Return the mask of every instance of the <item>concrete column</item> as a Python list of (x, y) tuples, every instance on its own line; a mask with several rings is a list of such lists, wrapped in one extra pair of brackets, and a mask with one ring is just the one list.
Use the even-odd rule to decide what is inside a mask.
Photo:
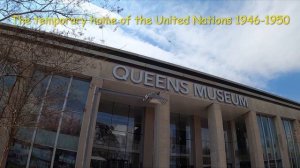
[(78, 168), (83, 168), (87, 166), (89, 167), (89, 164), (90, 158), (93, 142), (93, 137), (92, 133), (95, 126), (94, 121), (97, 117), (93, 116), (93, 114), (96, 115), (98, 109), (100, 98), (100, 92), (98, 95), (97, 88), (101, 88), (103, 84), (103, 80), (100, 80), (93, 78), (91, 82), (88, 95), (85, 109), (82, 124), (80, 136), (79, 141), (79, 146), (78, 146), (76, 162), (75, 167)]
[(262, 144), (260, 138), (260, 134), (257, 119), (256, 113), (254, 111), (250, 111), (245, 117), (245, 121), (249, 146), (250, 157), (251, 163), (251, 167), (260, 168), (264, 168), (263, 152), (262, 148)]
[(163, 95), (164, 98), (167, 98), (167, 102), (164, 104), (159, 104), (155, 106), (154, 135), (154, 162), (153, 167), (158, 168), (169, 168), (170, 156), (170, 103), (169, 96), (167, 95)]
[(194, 156), (194, 167), (197, 168), (201, 168), (203, 164), (202, 146), (201, 128), (201, 120), (200, 116), (196, 115), (194, 115), (193, 122), (194, 120), (193, 127), (193, 133), (194, 141), (193, 139)]
[(287, 144), (287, 142), (284, 129), (283, 126), (283, 124), (280, 116), (277, 115), (274, 120), (275, 120), (275, 125), (277, 133), (278, 141), (279, 148), (282, 161), (283, 167), (290, 167), (289, 156)]
[(223, 125), (222, 114), (220, 106), (217, 104), (213, 104), (208, 107), (208, 126), (210, 139), (210, 143), (211, 167), (213, 168), (217, 168), (226, 167), (226, 158), (225, 145), (224, 136)]
[(233, 164), (235, 168), (238, 168), (240, 165), (238, 156), (236, 155), (236, 151), (238, 151), (237, 140), (236, 131), (235, 122), (236, 121), (232, 120), (230, 122), (231, 135), (232, 141), (233, 157), (232, 155), (233, 159)]
[(152, 108), (147, 107), (145, 113), (145, 119), (144, 140), (143, 157), (143, 168), (152, 168), (153, 166), (153, 149), (154, 141), (153, 143), (154, 137), (154, 109)]

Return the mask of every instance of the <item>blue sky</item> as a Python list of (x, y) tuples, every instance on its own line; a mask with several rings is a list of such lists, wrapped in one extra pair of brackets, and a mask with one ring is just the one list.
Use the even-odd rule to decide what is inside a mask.
[[(155, 25), (147, 26), (138, 26), (134, 25), (121, 27), (124, 34), (131, 36), (140, 41), (156, 47), (166, 53), (158, 51), (154, 52), (142, 51), (130, 47), (130, 41), (123, 49), (128, 50), (159, 59), (181, 65), (238, 82), (260, 89), (294, 100), (300, 102), (300, 37), (298, 31), (300, 27), (299, 21), (300, 17), (299, 9), (300, 2), (294, 1), (287, 1), (285, 2), (275, 1), (184, 1), (167, 0), (158, 2), (154, 1), (121, 1), (120, 5), (125, 9), (120, 15), (124, 17), (128, 15), (137, 16), (142, 15), (146, 17), (165, 16), (175, 16), (179, 17), (192, 16), (199, 16), (234, 17), (237, 15), (257, 15), (263, 19), (266, 15), (278, 14), (289, 15), (291, 18), (291, 24), (287, 26), (267, 26), (263, 24), (256, 26), (247, 25), (243, 26), (184, 26), (159, 26)], [(160, 55), (152, 55), (156, 53)]]
[[(168, 25), (164, 26), (155, 24), (144, 26), (134, 24), (134, 19), (129, 26), (106, 26), (103, 28), (89, 24), (79, 31), (84, 32), (84, 36), (75, 38), (85, 39), (88, 37), (93, 37), (93, 42), (128, 51), (187, 67), (254, 87), (260, 89), (300, 102), (300, 16), (300, 1), (235, 1), (231, 0), (227, 1), (216, 1), (206, 0), (198, 1), (170, 0), (156, 1), (152, 0), (144, 1), (115, 0), (115, 2), (124, 9), (120, 14), (114, 13), (102, 8), (96, 3), (85, 3), (81, 5), (83, 9), (92, 13), (97, 17), (101, 17), (106, 16), (120, 18), (131, 15), (133, 20), (135, 16), (153, 17), (158, 16), (174, 16), (178, 17), (197, 16), (234, 17), (238, 15), (257, 16), (263, 18), (267, 15), (289, 15), (291, 19), (290, 25), (284, 26), (269, 26), (262, 24), (254, 26), (252, 25), (236, 26), (235, 24), (226, 26), (206, 25), (196, 25), (180, 26)], [(58, 30), (66, 29), (62, 26), (57, 26)], [(52, 29), (46, 26), (47, 31)]]
[(278, 76), (278, 77), (268, 81), (268, 86), (267, 84), (266, 90), (270, 92), (275, 93), (283, 97), (286, 97), (292, 100), (296, 100), (296, 101), (300, 102), (300, 85), (299, 87), (300, 81), (300, 71), (296, 72), (290, 72), (286, 74)]

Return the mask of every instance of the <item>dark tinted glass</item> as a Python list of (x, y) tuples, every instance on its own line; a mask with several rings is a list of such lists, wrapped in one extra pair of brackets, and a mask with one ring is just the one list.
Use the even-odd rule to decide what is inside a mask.
[(76, 156), (76, 152), (66, 151), (65, 150), (57, 149), (55, 154), (54, 163), (54, 167), (57, 168), (74, 168), (75, 166)]
[(16, 139), (28, 142), (31, 142), (32, 141), (32, 137), (34, 130), (34, 128), (25, 128), (21, 127), (23, 128), (19, 128), (16, 136)]
[(95, 168), (101, 167), (106, 168), (116, 167), (120, 168), (127, 167), (127, 168), (131, 167), (136, 168), (141, 167), (141, 156), (140, 154), (142, 149), (143, 127), (142, 123), (144, 115), (144, 108), (127, 105), (126, 104), (116, 103), (104, 100), (101, 100), (97, 116), (97, 120), (95, 130), (94, 143), (91, 162), (90, 167)]
[(210, 153), (210, 140), (208, 126), (208, 120), (206, 119), (202, 119), (201, 122), (201, 132), (202, 144), (203, 160), (203, 167), (210, 167), (211, 162)]
[(57, 110), (62, 110), (68, 86), (70, 79), (70, 78), (59, 76), (54, 75), (52, 78), (47, 94), (45, 107), (48, 109), (48, 108), (52, 110), (52, 109)]
[(2, 112), (2, 111), (6, 105), (8, 100), (8, 95), (16, 81), (16, 79), (15, 72), (13, 67), (8, 65), (6, 66), (4, 66), (0, 65), (0, 112)]
[(60, 133), (58, 138), (57, 147), (60, 148), (67, 149), (75, 151), (77, 150), (80, 132), (81, 128), (82, 116), (83, 114), (81, 113), (69, 112), (70, 113), (66, 112), (63, 115), (63, 116)]
[(123, 104), (116, 103), (114, 106), (113, 110), (112, 123), (113, 130), (120, 131), (127, 131), (128, 121), (129, 120), (128, 118), (129, 108), (130, 106)]
[(40, 146), (36, 146), (36, 144), (33, 148), (31, 156), (30, 165), (29, 167), (32, 168), (49, 168), (51, 164), (51, 160), (53, 148), (46, 147)]
[(273, 167), (277, 168), (278, 167), (282, 167), (282, 165), (279, 151), (278, 146), (278, 142), (277, 135), (273, 119), (270, 117), (264, 116), (262, 115), (258, 115), (257, 118), (258, 123), (260, 131), (260, 137), (262, 144), (264, 155), (264, 159), (265, 167)]
[(38, 126), (39, 128), (51, 131), (56, 132), (59, 124), (59, 122), (61, 115), (61, 111), (53, 111), (49, 112), (45, 112), (41, 113), (41, 114)]
[[(282, 120), (285, 132), (287, 142), (287, 146), (289, 154), (289, 158), (290, 162), (292, 168), (295, 168), (300, 167), (300, 155), (297, 143), (297, 138), (296, 140), (295, 132), (292, 120), (284, 119)], [(296, 122), (298, 121), (293, 121)]]
[(83, 112), (83, 111), (85, 107), (87, 97), (89, 86), (89, 82), (87, 81), (82, 80), (74, 78), (73, 78), (69, 93), (67, 102), (66, 106), (66, 110), (68, 111), (72, 111)]
[(54, 132), (42, 129), (38, 129), (36, 135), (34, 143), (36, 144), (48, 146), (53, 147), (55, 142), (56, 132)]
[(171, 145), (170, 163), (170, 167), (174, 168), (181, 167), (193, 167), (192, 154), (193, 154), (191, 150), (192, 149), (191, 136), (191, 127), (192, 121), (190, 116), (175, 113), (171, 113), (170, 120), (171, 126), (170, 124), (171, 133), (170, 137)]
[(10, 149), (7, 160), (6, 168), (17, 168), (26, 167), (27, 160), (28, 158), (28, 154), (30, 146), (30, 144), (26, 144), (20, 141), (16, 141)]

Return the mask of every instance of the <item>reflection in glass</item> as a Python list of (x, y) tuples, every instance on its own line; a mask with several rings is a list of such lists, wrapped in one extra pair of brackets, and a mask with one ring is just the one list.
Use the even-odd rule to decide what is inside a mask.
[(55, 111), (51, 112), (44, 112), (40, 115), (40, 119), (38, 125), (39, 128), (44, 129), (50, 131), (56, 132), (58, 128), (59, 121), (61, 116), (61, 112), (59, 111)]
[(235, 122), (236, 131), (237, 145), (238, 151), (236, 157), (238, 158), (240, 165), (240, 167), (246, 168), (250, 168), (251, 166), (249, 151), (248, 141), (247, 136), (247, 132), (246, 128), (245, 121), (244, 119), (240, 119)]
[(17, 133), (16, 135), (16, 139), (28, 142), (31, 142), (34, 129), (35, 128), (29, 128), (21, 127), (23, 128), (19, 128)]
[(55, 154), (54, 163), (54, 167), (57, 168), (73, 168), (75, 167), (76, 153), (76, 152), (67, 151), (59, 149), (57, 149)]
[[(76, 153), (78, 145), (78, 141), (80, 133), (84, 107), (85, 105), (89, 87), (89, 82), (75, 78), (55, 75), (48, 75), (39, 71), (35, 71), (30, 84), (37, 85), (33, 91), (33, 100), (36, 100), (38, 107), (32, 112), (38, 112), (42, 109), (34, 142), (32, 153), (30, 157), (30, 168), (39, 168), (50, 167), (50, 165), (53, 149), (59, 128), (59, 121), (62, 121), (57, 143), (57, 147), (55, 157), (55, 167), (74, 167), (76, 157)], [(33, 138), (33, 128), (20, 128), (17, 133), (16, 139), (30, 143)], [(12, 147), (12, 151), (11, 156), (17, 155), (21, 160), (21, 156), (15, 154), (14, 151), (20, 151), (20, 155), (24, 153), (19, 149), (23, 146), (17, 144), (16, 147)], [(8, 166), (12, 162), (19, 164), (15, 157), (13, 157), (7, 159)], [(67, 110), (62, 109), (64, 104), (67, 104)], [(26, 164), (27, 158), (23, 161), (25, 162), (21, 167)], [(69, 91), (68, 90), (68, 86), (72, 80)], [(42, 108), (41, 107), (42, 101), (44, 104)]]
[(209, 167), (211, 166), (210, 149), (210, 142), (208, 126), (208, 120), (206, 119), (201, 119), (201, 130), (202, 146), (203, 162), (203, 167)]
[(282, 120), (286, 137), (288, 150), (289, 154), (290, 164), (292, 168), (299, 168), (300, 166), (300, 155), (298, 147), (297, 148), (296, 137), (294, 135), (293, 121), (286, 119), (284, 119)]
[(48, 146), (53, 147), (55, 142), (56, 132), (54, 132), (42, 129), (37, 129), (37, 131), (34, 143), (36, 144)]
[(233, 167), (233, 147), (232, 149), (233, 145), (232, 138), (231, 138), (232, 136), (230, 124), (231, 123), (227, 121), (223, 121), (224, 136), (225, 146), (226, 158), (227, 164), (227, 168), (229, 168)]
[(8, 65), (6, 66), (0, 65), (0, 72), (7, 74), (10, 74), (8, 75), (4, 75), (0, 74), (0, 111), (1, 113), (4, 108), (8, 101), (8, 97), (9, 93), (11, 90), (16, 81), (15, 70), (13, 66)]
[(136, 168), (141, 167), (142, 163), (141, 155), (142, 147), (142, 127), (144, 112), (144, 108), (118, 103), (114, 103), (110, 101), (101, 100), (97, 117), (92, 155), (92, 158), (90, 166), (92, 168), (106, 168), (115, 167), (119, 168), (126, 167), (130, 168), (131, 167)]
[(46, 147), (34, 145), (31, 156), (30, 165), (29, 167), (32, 168), (49, 168), (51, 164), (51, 160), (53, 148)]
[(273, 119), (269, 117), (261, 115), (258, 115), (257, 118), (258, 123), (260, 131), (260, 136), (262, 144), (264, 156), (264, 161), (265, 167), (269, 168), (273, 168), (282, 167), (282, 165), (279, 151), (278, 146), (278, 141), (275, 127)]
[[(50, 76), (40, 71), (35, 71), (33, 75), (33, 77), (31, 81), (31, 85), (35, 86), (33, 91), (33, 95), (35, 98), (36, 102), (35, 102), (38, 108), (39, 108), (42, 102), (42, 101), (45, 97), (46, 88), (47, 88), (50, 78)], [(37, 111), (38, 113), (38, 110)]]
[(69, 93), (67, 102), (66, 106), (66, 110), (69, 111), (83, 112), (85, 107), (87, 96), (88, 91), (89, 87), (89, 83), (88, 81), (80, 80), (82, 79), (73, 78)]
[(79, 136), (81, 127), (82, 115), (83, 115), (82, 113), (66, 112), (64, 112), (63, 117), (60, 133), (63, 134), (71, 135), (75, 136)]
[(60, 133), (58, 138), (57, 147), (74, 151), (78, 150), (77, 149), (81, 127), (82, 113), (69, 112), (64, 112), (61, 127)]
[(27, 162), (28, 155), (30, 144), (27, 144), (23, 142), (19, 141), (18, 141), (14, 143), (14, 144), (10, 149), (8, 155), (6, 166), (6, 168), (10, 168), (25, 167)]
[(62, 110), (63, 105), (64, 103), (67, 90), (70, 79), (66, 77), (54, 75), (52, 78), (49, 88), (47, 92), (46, 101), (44, 106), (44, 110), (48, 111)]
[(170, 167), (174, 168), (181, 167), (193, 167), (193, 158), (191, 148), (192, 150), (191, 141), (191, 128), (192, 120), (191, 116), (187, 116), (180, 114), (175, 113), (171, 113), (170, 128), (171, 136), (170, 134), (171, 142)]

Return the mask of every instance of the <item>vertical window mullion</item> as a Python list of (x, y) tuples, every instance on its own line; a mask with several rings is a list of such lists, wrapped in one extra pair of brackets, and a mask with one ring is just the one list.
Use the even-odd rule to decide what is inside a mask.
[(52, 157), (51, 164), (50, 168), (53, 168), (55, 155), (56, 151), (56, 148), (59, 134), (61, 127), (63, 116), (63, 112), (65, 109), (68, 97), (68, 96), (70, 89), (73, 78), (72, 76), (69, 81), (68, 87), (66, 93), (64, 100), (63, 106), (61, 112), (60, 120), (59, 121), (58, 128), (56, 134), (55, 142), (54, 144)]
[[(27, 168), (29, 168), (30, 159), (32, 152), (33, 146), (35, 139), (37, 131), (37, 126), (36, 126), (33, 133), (31, 142), (30, 147), (28, 154), (27, 162), (26, 167)], [(40, 119), (43, 108), (45, 101), (43, 98), (41, 105), (40, 106), (38, 117), (37, 119), (37, 123), (35, 124), (38, 124)], [(53, 75), (51, 74), (47, 84), (47, 86), (45, 90), (44, 97), (46, 97), (48, 90), (50, 86), (50, 84), (52, 80)]]

